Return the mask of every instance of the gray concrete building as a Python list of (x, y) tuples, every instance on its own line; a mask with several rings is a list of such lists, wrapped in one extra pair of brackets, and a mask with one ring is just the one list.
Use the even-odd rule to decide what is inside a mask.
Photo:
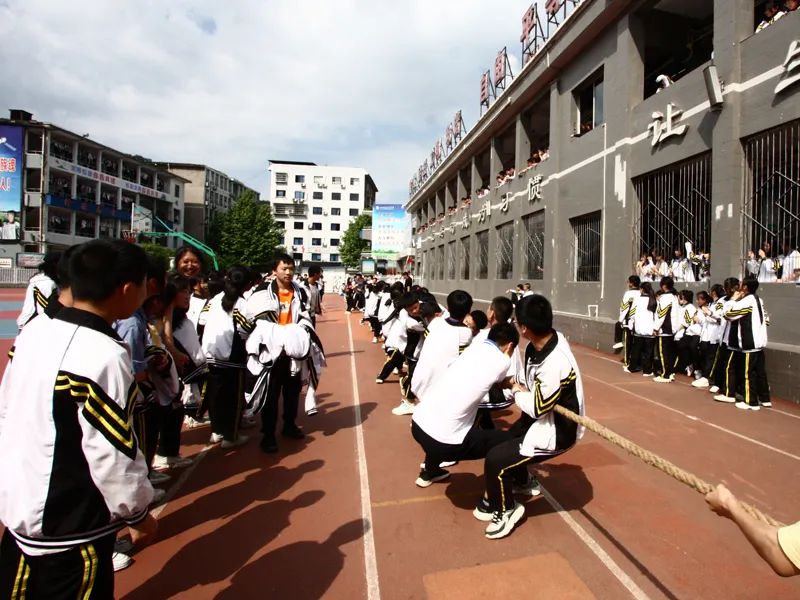
[[(729, 276), (744, 276), (748, 253), (769, 242), (779, 255), (784, 242), (797, 251), (800, 236), (800, 10), (760, 27), (765, 2), (750, 0), (563, 0), (549, 3), (556, 15), (541, 7), (543, 21), (552, 19), (521, 71), (445, 159), (414, 188), (406, 209), (414, 219), (418, 278), (439, 295), (461, 287), (483, 303), (523, 280), (551, 299), (557, 314), (557, 326), (577, 342), (608, 350), (626, 279), (642, 252), (672, 253), (690, 243), (695, 254), (709, 254), (710, 282), (677, 284), (698, 291)], [(761, 284), (759, 292), (771, 317), (767, 363), (774, 394), (800, 401), (800, 322), (794, 314), (800, 303), (800, 286), (790, 282)], [(514, 175), (501, 182), (500, 171)]]
[(164, 162), (159, 165), (168, 171), (188, 180), (185, 189), (185, 232), (198, 240), (205, 241), (209, 225), (215, 214), (227, 212), (238, 197), (246, 191), (253, 192), (260, 201), (260, 193), (237, 180), (222, 172), (202, 164), (168, 162)]

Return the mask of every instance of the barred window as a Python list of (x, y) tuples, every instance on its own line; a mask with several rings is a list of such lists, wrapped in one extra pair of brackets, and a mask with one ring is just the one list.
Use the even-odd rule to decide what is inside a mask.
[(444, 280), (445, 266), (445, 249), (444, 245), (440, 245), (438, 249), (437, 263), (436, 267), (437, 267), (438, 274), (437, 276), (439, 280)]
[(470, 277), (470, 264), (471, 260), (470, 247), (470, 239), (468, 236), (460, 239), (461, 253), (460, 251), (461, 258), (461, 279), (468, 280)]
[(497, 245), (496, 257), (497, 261), (497, 279), (510, 279), (513, 275), (513, 258), (514, 236), (514, 224), (513, 221), (497, 227), (496, 231), (498, 240)]
[(679, 247), (683, 252), (685, 243), (691, 243), (693, 251), (697, 254), (710, 251), (711, 235), (711, 152), (693, 158), (647, 174), (633, 180), (633, 184), (640, 204), (639, 221), (635, 232), (638, 239), (635, 260), (643, 253), (661, 253), (669, 259), (674, 249)]
[(601, 211), (592, 213), (571, 219), (569, 220), (573, 230), (573, 275), (574, 281), (581, 282), (600, 281), (601, 257)]
[(477, 253), (476, 260), (477, 264), (476, 269), (476, 279), (487, 279), (488, 277), (489, 236), (488, 230), (479, 232), (476, 235)]
[(525, 235), (523, 243), (524, 251), (524, 258), (523, 271), (525, 279), (534, 280), (543, 280), (544, 253), (544, 240), (545, 218), (544, 210), (542, 210), (523, 217), (523, 230)]
[(449, 280), (454, 280), (456, 277), (457, 264), (456, 243), (457, 242), (453, 241), (448, 243), (447, 248), (447, 264), (448, 266), (447, 271)]
[(785, 244), (796, 250), (800, 244), (800, 120), (795, 120), (751, 137), (744, 140), (745, 153), (744, 194), (743, 259), (750, 250), (756, 253), (768, 241), (773, 257), (783, 253)]

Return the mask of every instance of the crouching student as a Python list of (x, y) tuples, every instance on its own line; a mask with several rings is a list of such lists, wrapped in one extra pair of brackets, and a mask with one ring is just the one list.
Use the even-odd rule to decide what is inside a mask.
[(500, 323), (492, 327), (485, 341), (469, 348), (451, 364), (427, 391), (425, 399), (416, 407), (412, 419), (412, 435), (425, 452), (424, 466), (415, 482), (417, 486), (424, 488), (449, 477), (449, 472), (440, 466), (442, 462), (483, 459), (490, 449), (511, 436), (507, 432), (498, 430), (483, 430), (474, 425), (479, 404), (493, 385), (506, 379), (512, 355), (519, 341), (519, 336), (514, 326), (508, 323)]
[(412, 415), (417, 402), (417, 398), (411, 388), (411, 384), (428, 332), (427, 326), (436, 318), (442, 315), (441, 309), (434, 297), (426, 292), (416, 292), (419, 299), (419, 307), (417, 315), (408, 319), (414, 325), (408, 328), (406, 348), (404, 352), (408, 366), (406, 373), (400, 377), (401, 403), (391, 411), (398, 416)]
[(484, 467), (486, 496), (476, 507), (474, 514), (480, 521), (490, 521), (484, 533), (489, 540), (507, 536), (524, 514), (526, 508), (514, 500), (514, 492), (531, 495), (536, 485), (527, 470), (528, 465), (541, 462), (562, 454), (574, 446), (583, 434), (583, 428), (553, 410), (557, 404), (577, 414), (584, 415), (584, 401), (580, 371), (566, 338), (554, 330), (552, 308), (548, 300), (541, 295), (521, 299), (517, 306), (516, 313), (521, 335), (530, 341), (525, 354), (525, 385), (516, 383), (513, 387), (515, 402), (529, 418), (521, 421), (528, 427), (516, 436), (493, 447), (487, 454)]
[(72, 307), (64, 307), (51, 319), (36, 319), (27, 325), (17, 340), (15, 354), (0, 385), (0, 519), (5, 527), (0, 550), (0, 598), (76, 598), (103, 599), (114, 598), (113, 552), (117, 531), (128, 524), (137, 545), (143, 545), (158, 527), (147, 508), (154, 497), (147, 466), (128, 418), (136, 390), (129, 351), (110, 324), (127, 318), (137, 310), (146, 296), (146, 255), (140, 247), (120, 241), (93, 240), (77, 248), (70, 260)]
[(411, 294), (406, 295), (403, 291), (402, 284), (397, 283), (392, 286), (390, 298), (390, 313), (380, 322), (385, 335), (385, 350), (387, 358), (376, 378), (376, 383), (382, 384), (394, 370), (401, 375), (405, 359), (404, 352), (407, 341), (407, 319), (408, 313), (407, 308), (412, 309), (417, 315), (419, 310), (418, 298)]
[(245, 302), (242, 296), (250, 284), (250, 273), (245, 267), (236, 266), (230, 268), (225, 276), (225, 290), (210, 301), (202, 341), (202, 347), (209, 366), (205, 400), (208, 406), (212, 427), (211, 443), (221, 443), (222, 448), (231, 448), (247, 443), (248, 437), (238, 432), (244, 401), (244, 373), (247, 357), (244, 340), (253, 329), (253, 325), (245, 316)]

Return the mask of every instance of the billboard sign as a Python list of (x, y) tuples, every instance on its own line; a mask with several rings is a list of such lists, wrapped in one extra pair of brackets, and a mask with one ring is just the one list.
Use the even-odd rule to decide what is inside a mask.
[(373, 223), (372, 256), (377, 259), (396, 260), (410, 245), (410, 235), (411, 227), (409, 215), (405, 211), (402, 204), (376, 204), (373, 208)]
[(0, 125), (0, 224), (0, 240), (20, 240), (20, 217), (23, 195), (23, 183), (22, 179), (23, 165), (23, 157), (24, 129), (17, 126)]
[(134, 233), (151, 232), (153, 229), (153, 220), (151, 211), (141, 206), (134, 204), (132, 207), (132, 216), (131, 229)]

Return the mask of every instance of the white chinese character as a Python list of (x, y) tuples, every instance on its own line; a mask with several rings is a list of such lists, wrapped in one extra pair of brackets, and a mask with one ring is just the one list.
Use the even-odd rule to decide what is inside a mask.
[(510, 198), (510, 193), (507, 193), (502, 196), (502, 201), (501, 205), (500, 210), (504, 213), (508, 211)]
[(671, 136), (679, 136), (684, 134), (687, 128), (686, 124), (674, 127), (673, 122), (682, 114), (682, 110), (676, 108), (674, 104), (667, 103), (666, 119), (663, 113), (657, 111), (652, 113), (653, 120), (648, 127), (648, 131), (652, 131), (652, 138), (651, 145), (655, 146)]
[(783, 64), (784, 69), (783, 78), (777, 85), (774, 93), (777, 94), (800, 80), (800, 40), (796, 40), (791, 43), (785, 60)]
[(541, 175), (537, 175), (529, 179), (528, 186), (528, 201), (531, 202), (538, 200), (542, 200), (542, 194), (541, 187), (543, 176)]

